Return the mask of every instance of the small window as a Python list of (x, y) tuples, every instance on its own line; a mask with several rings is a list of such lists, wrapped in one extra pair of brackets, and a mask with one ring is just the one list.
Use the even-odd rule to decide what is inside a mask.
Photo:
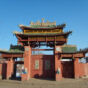
[(38, 70), (39, 68), (39, 60), (35, 60), (35, 69)]

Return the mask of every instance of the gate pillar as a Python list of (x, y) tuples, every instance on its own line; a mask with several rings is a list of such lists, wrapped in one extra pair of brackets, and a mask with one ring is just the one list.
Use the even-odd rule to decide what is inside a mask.
[(61, 60), (60, 62), (61, 55), (59, 54), (61, 51), (61, 50), (60, 46), (55, 46), (55, 80), (57, 81), (62, 79), (62, 75), (61, 66)]
[(79, 58), (75, 58), (74, 61), (74, 76), (75, 78), (79, 78)]
[(14, 65), (14, 61), (13, 58), (10, 58), (7, 62), (7, 68), (6, 79), (8, 79), (12, 77)]
[(25, 46), (24, 57), (24, 68), (22, 69), (23, 71), (21, 77), (22, 80), (29, 80), (30, 77), (31, 79), (31, 47), (29, 46)]

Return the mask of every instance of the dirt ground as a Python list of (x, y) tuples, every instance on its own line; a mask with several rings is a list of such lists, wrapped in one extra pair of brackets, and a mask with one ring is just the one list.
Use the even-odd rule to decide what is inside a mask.
[(28, 81), (21, 81), (7, 80), (0, 80), (0, 88), (88, 88), (88, 78), (84, 78), (86, 79), (64, 79), (60, 81), (53, 81), (47, 80), (35, 79), (31, 79)]

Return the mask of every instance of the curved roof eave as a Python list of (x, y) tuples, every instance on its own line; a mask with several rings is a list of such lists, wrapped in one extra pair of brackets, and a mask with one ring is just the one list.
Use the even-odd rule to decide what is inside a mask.
[(70, 32), (60, 33), (29, 33), (31, 34), (27, 33), (27, 34), (17, 32), (13, 34), (20, 36), (63, 36), (63, 35), (68, 37), (70, 33), (71, 35), (72, 31), (68, 31)]
[(47, 29), (45, 30), (50, 29), (61, 29), (59, 28), (63, 29), (66, 25), (67, 24), (63, 24), (52, 27), (40, 27), (42, 26), (38, 27), (25, 26), (21, 24), (21, 25), (18, 26), (23, 30), (26, 29), (24, 30), (35, 29), (33, 30), (40, 29), (45, 29), (43, 30)]

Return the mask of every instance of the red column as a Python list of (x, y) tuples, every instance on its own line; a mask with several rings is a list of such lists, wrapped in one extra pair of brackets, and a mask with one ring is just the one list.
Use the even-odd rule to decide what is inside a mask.
[(75, 58), (74, 61), (74, 76), (75, 78), (79, 78), (80, 73), (79, 72), (79, 58)]
[(0, 79), (2, 79), (2, 63), (0, 63)]
[(9, 79), (12, 75), (13, 74), (14, 62), (12, 58), (8, 60), (7, 63), (7, 71), (6, 78)]
[(31, 79), (31, 47), (29, 46), (25, 46), (24, 59), (24, 67), (25, 73), (22, 74), (22, 80), (29, 80), (30, 77)]
[[(60, 61), (60, 55), (59, 52), (62, 52), (59, 50), (60, 47), (58, 46), (57, 47), (55, 46), (55, 79), (57, 81), (62, 79), (62, 71), (61, 71), (61, 61)], [(56, 49), (57, 48), (57, 49)]]

